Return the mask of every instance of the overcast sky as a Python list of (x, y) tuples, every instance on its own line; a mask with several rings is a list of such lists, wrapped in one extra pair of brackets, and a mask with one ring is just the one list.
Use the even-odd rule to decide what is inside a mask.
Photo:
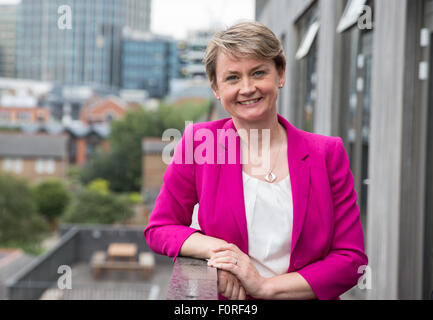
[(151, 28), (154, 33), (170, 35), (176, 38), (184, 38), (188, 30), (195, 29), (208, 28), (213, 26), (222, 27), (228, 26), (240, 20), (250, 20), (254, 19), (255, 11), (255, 0), (152, 0), (152, 7)]

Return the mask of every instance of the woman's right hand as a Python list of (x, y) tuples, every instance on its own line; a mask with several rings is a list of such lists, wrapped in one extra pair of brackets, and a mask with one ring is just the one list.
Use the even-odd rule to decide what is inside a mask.
[(234, 275), (227, 271), (217, 269), (218, 281), (218, 293), (222, 294), (222, 295), (230, 300), (246, 300), (246, 293), (240, 282)]

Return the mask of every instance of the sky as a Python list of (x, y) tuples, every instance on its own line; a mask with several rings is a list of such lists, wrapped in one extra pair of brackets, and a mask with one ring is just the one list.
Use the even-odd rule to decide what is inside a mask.
[(240, 20), (253, 20), (255, 13), (255, 0), (152, 0), (151, 30), (155, 33), (159, 34), (170, 35), (178, 39), (185, 39), (188, 30), (207, 28), (215, 26), (218, 28), (223, 28), (231, 25)]
[[(169, 35), (179, 39), (184, 39), (187, 35), (188, 30), (194, 30), (212, 27), (223, 28), (231, 25), (240, 20), (251, 20), (255, 18), (255, 0), (152, 0), (151, 27), (151, 31), (158, 34)], [(21, 2), (19, 0), (0, 0), (0, 4)]]
[(22, 0), (0, 0), (0, 4), (16, 4), (20, 2)]

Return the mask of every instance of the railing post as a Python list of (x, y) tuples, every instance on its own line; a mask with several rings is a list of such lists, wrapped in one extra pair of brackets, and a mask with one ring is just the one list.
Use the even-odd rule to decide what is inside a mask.
[(218, 300), (217, 281), (217, 272), (215, 268), (208, 267), (206, 261), (197, 259), (182, 257), (178, 257), (175, 261), (166, 299), (169, 300)]

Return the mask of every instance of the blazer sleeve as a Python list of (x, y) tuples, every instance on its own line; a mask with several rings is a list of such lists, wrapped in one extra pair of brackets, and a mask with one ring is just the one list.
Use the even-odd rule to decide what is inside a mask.
[(341, 138), (337, 138), (333, 150), (329, 150), (327, 163), (328, 173), (333, 200), (334, 212), (334, 232), (331, 246), (328, 255), (322, 259), (314, 262), (297, 271), (310, 284), (318, 299), (338, 299), (340, 295), (355, 286), (361, 276), (359, 267), (364, 266), (368, 264), (368, 259), (364, 251), (364, 240), (362, 227), (360, 219), (360, 211), (356, 202), (357, 198), (354, 188), (354, 180), (349, 165), (349, 160)]
[[(190, 227), (192, 220), (192, 215), (194, 207), (197, 202), (195, 183), (194, 164), (185, 161), (182, 159), (189, 156), (192, 161), (193, 123), (187, 127), (181, 140), (177, 145), (171, 162), (168, 166), (163, 176), (163, 184), (150, 217), (149, 222), (144, 231), (145, 238), (148, 245), (155, 253), (170, 256), (175, 260), (185, 240), (193, 233), (199, 230)], [(190, 141), (190, 145), (191, 150), (188, 150), (187, 141)], [(190, 151), (190, 155), (186, 154)]]

